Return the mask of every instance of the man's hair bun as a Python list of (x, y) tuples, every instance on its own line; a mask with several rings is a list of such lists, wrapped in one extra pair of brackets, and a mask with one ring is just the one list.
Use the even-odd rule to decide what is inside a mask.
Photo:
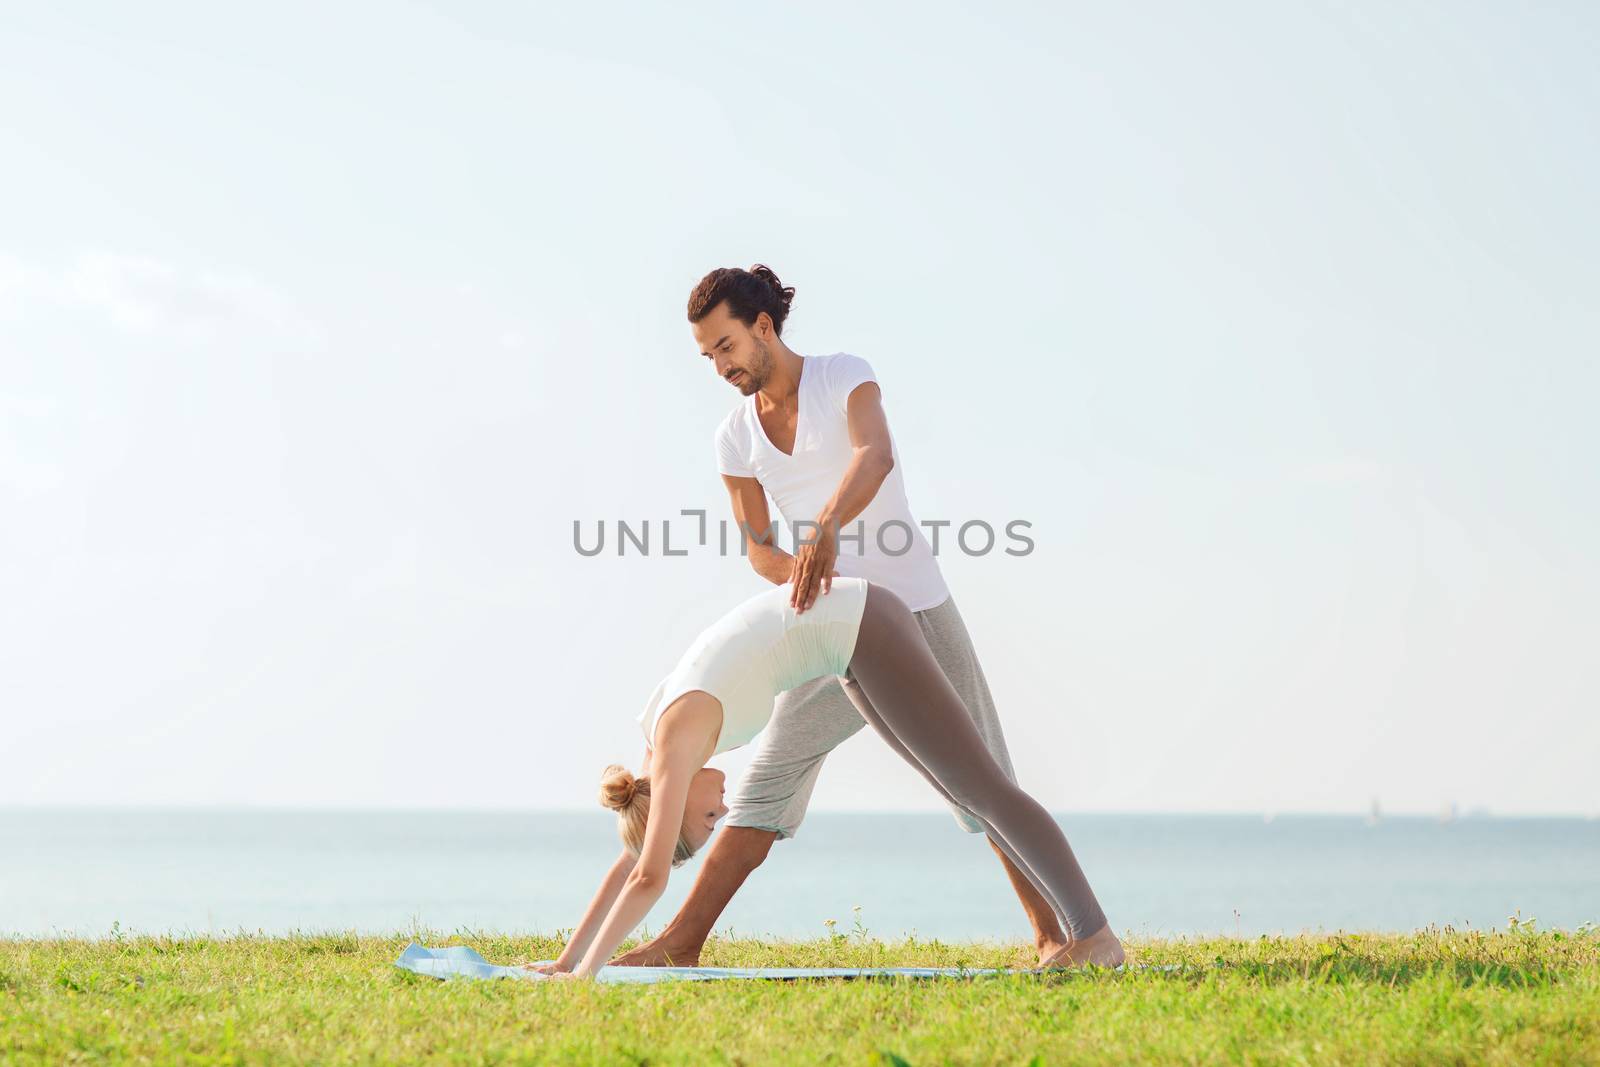
[(786, 310), (790, 307), (795, 294), (795, 288), (784, 286), (774, 271), (768, 266), (759, 263), (750, 267), (750, 274), (766, 282)]

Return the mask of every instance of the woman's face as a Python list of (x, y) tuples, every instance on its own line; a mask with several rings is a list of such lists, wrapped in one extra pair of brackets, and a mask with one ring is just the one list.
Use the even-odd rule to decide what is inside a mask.
[(716, 824), (729, 810), (723, 802), (725, 787), (725, 776), (722, 771), (709, 767), (704, 767), (696, 773), (691, 780), (684, 817), (683, 837), (697, 850), (708, 840)]

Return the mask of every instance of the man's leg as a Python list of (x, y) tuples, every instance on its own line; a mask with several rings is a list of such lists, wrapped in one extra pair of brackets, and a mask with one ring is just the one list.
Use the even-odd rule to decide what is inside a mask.
[(754, 828), (724, 826), (713, 843), (689, 896), (665, 929), (649, 942), (611, 961), (608, 965), (631, 966), (698, 966), (702, 945), (721, 914), (750, 873), (763, 862), (777, 835), (776, 831)]
[(728, 801), (729, 813), (706, 855), (704, 865), (681, 909), (655, 939), (612, 961), (611, 965), (658, 966), (696, 966), (704, 943), (724, 909), (752, 871), (764, 861), (773, 842), (794, 836), (802, 820), (825, 756), (864, 727), (866, 721), (844, 693), (837, 676), (818, 678), (778, 695), (771, 720), (756, 741), (756, 751)]
[[(937, 662), (963, 701), (985, 745), (1010, 781), (1017, 781), (995, 705), (969, 634), (952, 596), (941, 604), (914, 614)], [(996, 853), (1033, 929), (1035, 945), (1043, 962), (1071, 941), (1060, 919), (1036, 884), (1036, 878), (991, 837), (987, 837), (991, 849)], [(977, 816), (952, 803), (952, 813), (964, 831), (984, 834), (986, 827)]]

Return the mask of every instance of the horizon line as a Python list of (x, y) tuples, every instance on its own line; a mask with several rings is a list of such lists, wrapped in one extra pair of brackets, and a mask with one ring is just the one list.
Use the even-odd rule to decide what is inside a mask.
[[(361, 805), (302, 805), (267, 803), (70, 803), (52, 802), (39, 804), (0, 804), (0, 814), (55, 812), (196, 812), (228, 812), (360, 814), (408, 813), (453, 814), (604, 814), (598, 805), (525, 807), (481, 806)], [(1052, 816), (1241, 817), (1269, 820), (1293, 818), (1354, 818), (1380, 822), (1385, 819), (1423, 819), (1443, 821), (1498, 819), (1567, 819), (1589, 821), (1600, 820), (1600, 811), (1496, 811), (1483, 806), (1449, 808), (1380, 810), (1375, 816), (1370, 810), (1166, 809), (1049, 809)], [(815, 809), (807, 815), (832, 816), (868, 816), (951, 817), (947, 809), (839, 809)]]

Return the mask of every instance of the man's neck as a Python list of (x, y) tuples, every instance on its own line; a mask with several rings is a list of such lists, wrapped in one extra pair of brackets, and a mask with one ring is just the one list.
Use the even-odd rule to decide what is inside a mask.
[(803, 358), (779, 342), (773, 348), (773, 371), (767, 382), (759, 392), (768, 406), (782, 406), (797, 393), (803, 366)]

